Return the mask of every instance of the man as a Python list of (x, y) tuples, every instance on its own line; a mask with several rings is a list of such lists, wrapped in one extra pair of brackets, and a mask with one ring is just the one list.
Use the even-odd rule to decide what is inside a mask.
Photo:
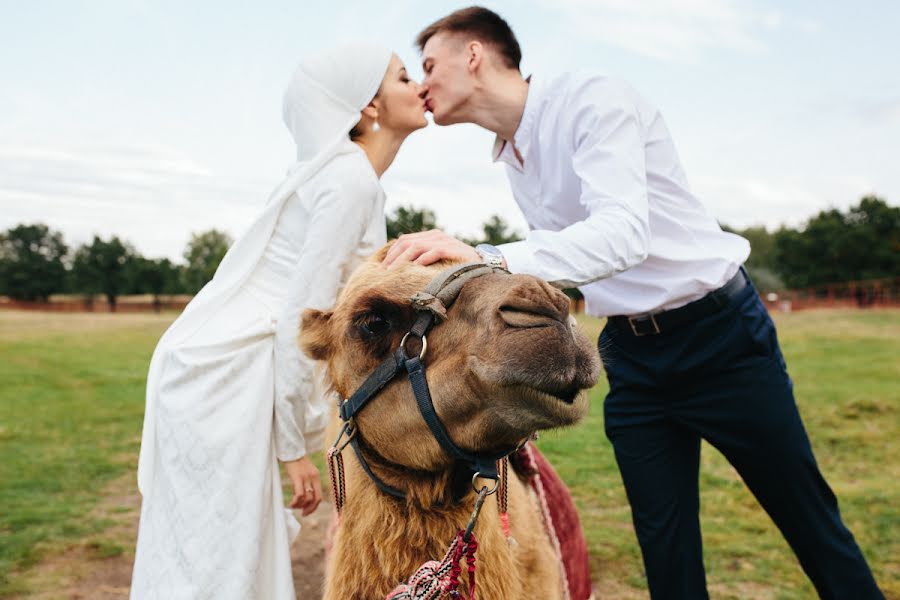
[(481, 260), (540, 277), (562, 287), (580, 287), (590, 314), (610, 318), (599, 340), (611, 389), (605, 401), (605, 422), (628, 496), (653, 598), (707, 598), (699, 521), (698, 476), (701, 437), (724, 453), (782, 532), (822, 598), (883, 598), (857, 545), (841, 520), (836, 499), (819, 471), (798, 412), (773, 325), (741, 265), (750, 253), (746, 239), (724, 232), (690, 191), (672, 140), (659, 111), (622, 81), (588, 72), (524, 79), (519, 70), (521, 54), (516, 38), (504, 20), (489, 10), (473, 7), (454, 12), (423, 30), (416, 40), (422, 52), (427, 105), (439, 125), (473, 122), (497, 134), (493, 159), (504, 163), (515, 198), (532, 229), (524, 241), (474, 249), (438, 231), (402, 236), (385, 258), (385, 265), (408, 259), (425, 265), (446, 257)]

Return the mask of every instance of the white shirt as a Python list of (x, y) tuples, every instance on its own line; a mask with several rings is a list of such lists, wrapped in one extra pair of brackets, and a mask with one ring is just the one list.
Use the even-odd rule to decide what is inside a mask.
[(512, 141), (525, 163), (521, 165), (512, 146), (498, 137), (494, 147), (494, 160), (504, 162), (513, 193), (531, 229), (525, 240), (498, 246), (512, 272), (532, 274), (561, 287), (579, 287), (585, 297), (587, 313), (597, 316), (632, 315), (671, 309), (688, 303), (725, 284), (749, 256), (749, 243), (740, 236), (724, 232), (691, 191), (661, 113), (621, 80), (591, 73), (565, 73), (547, 82), (532, 77), (522, 118)]

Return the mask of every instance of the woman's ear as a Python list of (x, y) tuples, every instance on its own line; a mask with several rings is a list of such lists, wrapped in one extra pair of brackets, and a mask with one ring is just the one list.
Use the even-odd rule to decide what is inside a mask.
[(378, 108), (373, 100), (367, 106), (362, 109), (361, 113), (369, 118), (377, 121), (378, 117)]

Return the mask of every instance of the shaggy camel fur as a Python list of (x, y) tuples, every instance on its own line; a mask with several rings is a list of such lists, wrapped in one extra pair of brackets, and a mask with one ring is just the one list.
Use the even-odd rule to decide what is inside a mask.
[[(457, 444), (473, 452), (491, 452), (514, 447), (534, 431), (573, 424), (585, 415), (589, 406), (584, 390), (594, 385), (599, 375), (599, 358), (589, 341), (569, 322), (567, 296), (542, 281), (529, 276), (494, 273), (469, 281), (449, 311), (449, 318), (429, 331), (427, 356), (428, 379), (436, 412)], [(381, 493), (367, 477), (352, 453), (346, 453), (347, 498), (327, 569), (325, 600), (382, 599), (427, 560), (440, 559), (458, 530), (466, 524), (475, 500), (474, 490), (458, 501), (452, 497), (451, 463), (421, 417), (407, 379), (401, 375), (381, 391), (356, 418), (361, 448), (373, 471), (389, 485), (407, 492), (405, 501)], [(353, 274), (332, 311), (305, 311), (300, 342), (306, 354), (325, 363), (333, 389), (346, 399), (397, 345), (416, 317), (409, 300), (449, 263), (426, 267), (410, 264), (387, 270), (380, 265), (386, 246)], [(512, 473), (509, 479), (509, 517), (512, 542), (505, 539), (496, 502), (487, 500), (477, 525), (477, 598), (496, 600), (563, 598), (559, 564), (545, 532), (534, 494)]]

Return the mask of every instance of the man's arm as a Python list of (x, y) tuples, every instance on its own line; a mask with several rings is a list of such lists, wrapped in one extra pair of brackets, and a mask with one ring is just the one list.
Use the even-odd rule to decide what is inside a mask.
[[(565, 109), (573, 118), (571, 136), (573, 168), (581, 183), (581, 193), (577, 201), (589, 212), (588, 217), (559, 231), (532, 230), (524, 240), (499, 246), (511, 271), (535, 275), (561, 287), (577, 287), (615, 274), (642, 262), (647, 256), (650, 241), (646, 175), (642, 127), (635, 107), (623, 83), (603, 78), (594, 78), (573, 91)], [(480, 260), (471, 247), (439, 231), (431, 231), (401, 237), (385, 258), (386, 265), (398, 260), (412, 260), (422, 265), (444, 258)]]
[(608, 277), (641, 263), (647, 256), (650, 240), (648, 199), (643, 128), (636, 108), (623, 83), (605, 78), (593, 78), (573, 92), (564, 111), (573, 115), (571, 135), (573, 169), (580, 182), (581, 191), (578, 201), (588, 212), (588, 217), (559, 231), (532, 230), (524, 240), (498, 246), (506, 258), (511, 271), (535, 275), (561, 287), (575, 287)]

